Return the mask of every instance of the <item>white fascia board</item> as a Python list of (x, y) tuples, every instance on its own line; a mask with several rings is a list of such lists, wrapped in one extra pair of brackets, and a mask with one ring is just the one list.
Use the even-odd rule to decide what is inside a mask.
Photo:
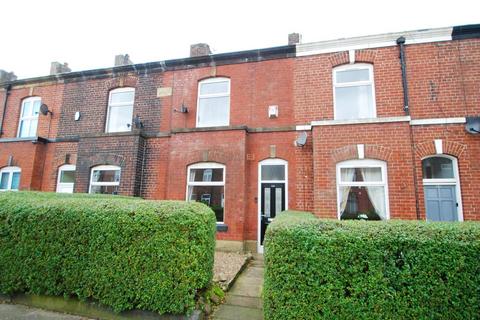
[(396, 40), (403, 35), (406, 39), (406, 45), (412, 44), (416, 44), (433, 42), (448, 41), (452, 40), (452, 27), (442, 28), (422, 30), (400, 32), (376, 35), (348, 38), (300, 44), (296, 44), (296, 56), (305, 56), (319, 54), (353, 50), (375, 48), (394, 46), (396, 46)]
[(451, 118), (440, 118), (420, 119), (415, 119), (410, 121), (411, 126), (412, 125), (429, 125), (450, 124), (461, 124), (466, 123), (466, 118), (464, 117), (455, 117)]
[(380, 123), (403, 122), (407, 122), (411, 121), (410, 116), (401, 116), (399, 117), (395, 117), (373, 118), (364, 119), (344, 120), (328, 120), (312, 121), (310, 126), (320, 126), (341, 125), (350, 125), (359, 124)]

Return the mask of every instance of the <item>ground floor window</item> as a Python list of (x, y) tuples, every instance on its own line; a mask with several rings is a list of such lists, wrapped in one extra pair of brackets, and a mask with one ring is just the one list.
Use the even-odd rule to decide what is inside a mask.
[(389, 215), (388, 200), (388, 193), (385, 162), (376, 160), (350, 160), (337, 164), (337, 183), (338, 205), (338, 217), (343, 220), (350, 219), (381, 220), (388, 219)]
[(198, 163), (188, 167), (187, 180), (187, 201), (196, 201), (201, 202), (207, 205), (215, 212), (217, 223), (224, 223), (225, 191), (225, 166), (217, 163)]
[(93, 194), (118, 194), (120, 182), (121, 168), (117, 166), (107, 165), (102, 165), (100, 166), (93, 167), (91, 171), (90, 188), (89, 192)]
[(0, 170), (0, 191), (14, 190), (18, 190), (19, 188), (21, 173), (21, 169), (18, 167), (9, 166), (11, 167), (6, 167)]
[(74, 165), (70, 165), (66, 164), (59, 167), (58, 175), (57, 188), (57, 192), (62, 193), (73, 193), (74, 187), (76, 166)]

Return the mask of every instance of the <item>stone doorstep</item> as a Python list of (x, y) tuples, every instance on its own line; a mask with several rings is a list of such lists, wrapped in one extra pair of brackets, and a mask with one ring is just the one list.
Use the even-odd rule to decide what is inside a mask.
[(66, 299), (56, 296), (34, 295), (19, 294), (10, 297), (10, 303), (57, 312), (92, 318), (108, 320), (201, 320), (205, 319), (205, 314), (199, 310), (194, 310), (191, 315), (175, 315), (169, 314), (161, 315), (154, 312), (135, 310), (118, 313), (114, 313), (111, 309), (91, 302), (83, 302), (77, 299)]
[(263, 319), (263, 310), (255, 308), (251, 308), (239, 306), (231, 305), (223, 305), (222, 308), (218, 309), (214, 316), (215, 319), (222, 320), (235, 320), (244, 319), (255, 320), (259, 320)]

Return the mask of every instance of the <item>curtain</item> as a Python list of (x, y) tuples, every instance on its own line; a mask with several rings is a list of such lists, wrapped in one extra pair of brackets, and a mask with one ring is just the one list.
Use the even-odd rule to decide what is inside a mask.
[[(345, 210), (347, 204), (349, 192), (350, 192), (351, 186), (342, 186), (340, 190), (341, 194), (340, 209), (340, 215), (341, 213), (342, 215)], [(355, 172), (355, 168), (341, 168), (341, 178), (340, 176), (341, 182), (353, 182)]]
[[(386, 217), (385, 195), (383, 186), (365, 186), (370, 200), (376, 212), (383, 221)], [(381, 168), (360, 168), (361, 173), (365, 182), (374, 182), (372, 181), (380, 182), (382, 179), (382, 175)]]

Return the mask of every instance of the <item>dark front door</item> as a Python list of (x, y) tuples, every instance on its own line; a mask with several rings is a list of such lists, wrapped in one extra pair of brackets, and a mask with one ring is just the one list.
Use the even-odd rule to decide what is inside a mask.
[(263, 245), (265, 233), (267, 226), (272, 222), (276, 215), (285, 209), (285, 183), (261, 183), (261, 215), (260, 219), (261, 225), (261, 245)]

